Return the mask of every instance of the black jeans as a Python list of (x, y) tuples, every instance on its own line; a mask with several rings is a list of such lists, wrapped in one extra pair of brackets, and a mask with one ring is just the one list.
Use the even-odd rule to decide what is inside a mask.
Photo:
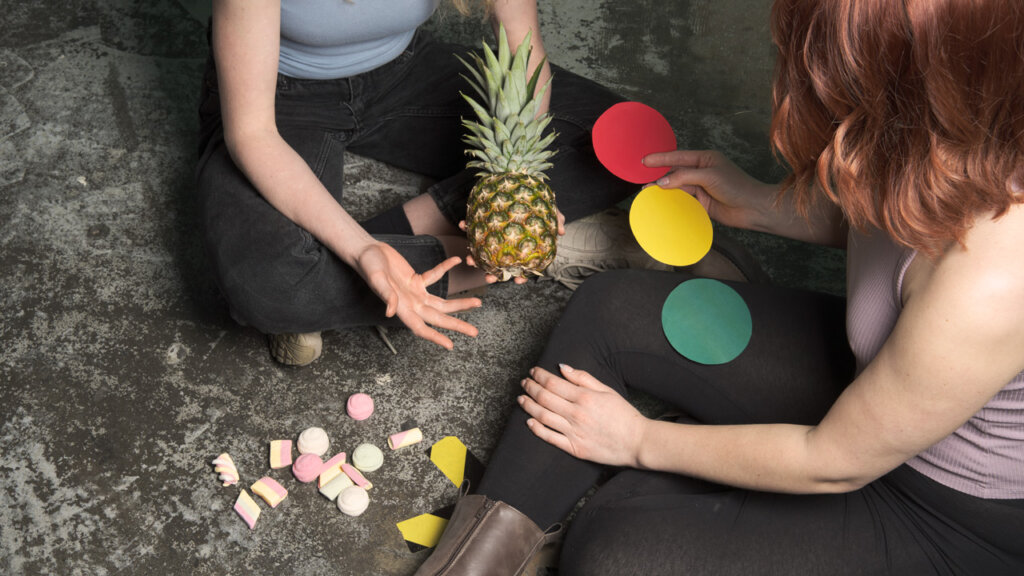
[[(859, 491), (834, 495), (787, 495), (737, 489), (677, 475), (628, 469), (615, 470), (577, 459), (535, 437), (525, 424), (527, 413), (515, 408), (477, 491), (520, 509), (543, 528), (563, 520), (582, 496), (606, 474), (613, 474), (578, 511), (563, 547), (560, 575), (576, 575), (807, 575), (1024, 574), (1024, 501), (981, 500), (945, 487), (904, 465)], [(661, 307), (669, 293), (690, 276), (680, 273), (627, 270), (595, 274), (574, 294), (537, 365), (556, 372), (559, 362), (587, 371), (625, 396), (633, 389), (656, 396), (684, 412), (678, 421), (724, 424), (788, 422), (811, 425), (819, 421), (853, 376), (853, 359), (845, 340), (843, 299), (768, 285), (731, 284), (741, 295), (752, 313), (753, 333), (747, 349), (734, 361), (711, 367), (689, 361), (671, 348), (661, 329)]]
[[(357, 76), (332, 80), (302, 80), (279, 75), (276, 96), (276, 122), (283, 137), (306, 161), (325, 186), (343, 207), (343, 154), (346, 150), (437, 179), (428, 192), (452, 224), (464, 219), (468, 194), (474, 182), (474, 174), (466, 169), (461, 118), (473, 115), (460, 93), (474, 93), (462, 76), (464, 68), (455, 55), (466, 56), (468, 48), (434, 41), (422, 30), (402, 55), (382, 67)], [(200, 159), (197, 170), (203, 240), (217, 281), (236, 321), (270, 333), (315, 331), (384, 323), (384, 306), (357, 274), (311, 236), (269, 205), (234, 165), (224, 144), (214, 62), (210, 62), (205, 75), (200, 106)], [(556, 130), (554, 166), (547, 172), (560, 209), (568, 222), (611, 206), (634, 192), (636, 187), (612, 176), (595, 160), (589, 130), (601, 112), (623, 99), (597, 84), (555, 66), (552, 89), (550, 129)], [(374, 236), (396, 248), (418, 272), (429, 269), (444, 260), (444, 249), (433, 236), (413, 236), (397, 231)], [(430, 291), (442, 297), (447, 295), (447, 279), (440, 280)]]

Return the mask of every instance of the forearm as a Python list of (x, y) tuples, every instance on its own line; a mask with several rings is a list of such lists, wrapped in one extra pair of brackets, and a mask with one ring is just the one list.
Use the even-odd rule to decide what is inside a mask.
[[(496, 38), (499, 25), (504, 25), (511, 50), (515, 51), (529, 32), (531, 50), (527, 70), (531, 76), (538, 65), (544, 64), (535, 90), (540, 91), (548, 82), (552, 76), (541, 34), (538, 14), (535, 0), (496, 0), (493, 6), (492, 21)], [(550, 100), (550, 89), (544, 92), (541, 112), (547, 111)]]
[(492, 23), (496, 37), (499, 25), (504, 25), (511, 49), (514, 51), (525, 38), (527, 33), (531, 33), (531, 49), (530, 70), (532, 70), (545, 54), (539, 26), (539, 19), (535, 0), (496, 0), (493, 6)]
[(648, 167), (669, 167), (669, 172), (655, 182), (663, 188), (679, 188), (695, 196), (713, 220), (728, 226), (762, 232), (809, 242), (840, 247), (845, 246), (846, 224), (840, 209), (825, 199), (820, 200), (804, 215), (799, 212), (791, 194), (780, 194), (780, 184), (765, 183), (753, 177), (720, 152), (712, 150), (689, 150), (681, 149), (669, 152), (655, 152), (644, 157), (643, 162)]
[(373, 240), (338, 204), (299, 155), (281, 137), (275, 125), (275, 100), (280, 30), (280, 2), (276, 0), (218, 0), (212, 4), (213, 40), (212, 46), (217, 63), (225, 141), (234, 162), (264, 198), (285, 216), (313, 235), (349, 265), (354, 265), (357, 257)]
[(715, 426), (682, 424), (649, 420), (637, 453), (637, 467), (692, 476), (718, 483), (755, 490), (789, 493), (828, 493), (845, 492), (858, 488), (863, 482), (830, 471), (829, 459), (816, 454), (809, 437), (811, 427), (781, 424)]
[(751, 228), (776, 235), (815, 244), (841, 248), (845, 248), (848, 229), (848, 225), (838, 207), (823, 199), (810, 208), (806, 216), (799, 213), (790, 195), (779, 196), (778, 185), (773, 185), (765, 196), (772, 200), (765, 208), (761, 218), (757, 220), (757, 224)]
[(366, 246), (376, 241), (338, 204), (301, 157), (277, 133), (249, 134), (235, 138), (244, 145), (232, 145), (229, 137), (229, 149), (235, 162), (264, 198), (286, 217), (310, 233), (350, 266), (354, 266), (358, 256)]

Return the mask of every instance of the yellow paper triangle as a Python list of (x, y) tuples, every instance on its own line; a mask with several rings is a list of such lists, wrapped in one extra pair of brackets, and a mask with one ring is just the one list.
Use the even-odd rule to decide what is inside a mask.
[(404, 540), (429, 548), (434, 547), (440, 538), (448, 522), (448, 520), (429, 513), (425, 513), (398, 523), (396, 525), (402, 534)]
[(436, 442), (430, 449), (430, 460), (458, 487), (462, 485), (465, 473), (467, 452), (467, 448), (456, 436), (448, 436)]

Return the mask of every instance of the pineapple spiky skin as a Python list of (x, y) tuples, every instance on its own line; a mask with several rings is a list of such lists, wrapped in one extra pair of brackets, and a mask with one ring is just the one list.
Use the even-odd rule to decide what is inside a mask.
[(514, 277), (540, 276), (555, 257), (557, 230), (557, 216), (554, 204), (554, 193), (544, 181), (526, 174), (500, 173), (481, 177), (471, 193), (467, 210), (467, 232), (473, 256), (480, 268), (504, 281)]
[(554, 192), (547, 183), (543, 171), (552, 166), (548, 161), (554, 153), (547, 149), (555, 137), (554, 133), (543, 134), (551, 118), (546, 114), (537, 114), (541, 98), (548, 84), (535, 93), (543, 61), (531, 77), (526, 73), (530, 50), (529, 33), (512, 56), (503, 26), (499, 30), (498, 55), (494, 54), (485, 43), (482, 57), (473, 55), (474, 66), (464, 61), (472, 77), (467, 79), (484, 104), (464, 95), (476, 114), (476, 121), (462, 120), (469, 133), (464, 140), (473, 147), (465, 152), (475, 158), (466, 165), (479, 170), (477, 182), (469, 195), (466, 221), (470, 252), (479, 268), (503, 281), (516, 277), (540, 276), (555, 256), (558, 223)]

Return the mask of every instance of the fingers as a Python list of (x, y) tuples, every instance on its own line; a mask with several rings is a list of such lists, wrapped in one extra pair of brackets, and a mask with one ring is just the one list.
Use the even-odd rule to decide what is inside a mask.
[(467, 310), (482, 307), (481, 299), (473, 297), (450, 299), (444, 299), (433, 295), (429, 304), (434, 308), (446, 314), (450, 314)]
[[(578, 395), (573, 393), (579, 389), (572, 384), (561, 380), (556, 377), (545, 378), (541, 375), (534, 378), (526, 378), (521, 381), (521, 385), (531, 401), (546, 409), (563, 415), (567, 414)], [(544, 383), (539, 382), (538, 378), (544, 381)], [(536, 417), (538, 415), (530, 413)]]
[(398, 293), (389, 282), (387, 285), (388, 288), (386, 292), (379, 293), (379, 295), (386, 304), (385, 316), (388, 318), (394, 317), (398, 310), (399, 298)]
[(478, 329), (468, 322), (449, 315), (448, 313), (481, 306), (481, 301), (476, 298), (464, 298), (450, 301), (430, 295), (430, 303), (417, 306), (403, 306), (398, 315), (404, 324), (418, 336), (443, 346), (448, 349), (452, 349), (453, 345), (451, 340), (432, 328), (428, 324), (442, 329), (451, 330), (475, 338), (478, 334)]
[(417, 336), (442, 347), (447, 350), (453, 350), (454, 344), (451, 339), (445, 336), (436, 330), (429, 327), (424, 324), (422, 329), (412, 331)]
[[(484, 279), (487, 284), (493, 284), (499, 281), (498, 277), (494, 275), (489, 273), (485, 273)], [(467, 255), (465, 259), (466, 263), (468, 266), (476, 268), (477, 264), (471, 255)]]
[(476, 336), (478, 332), (476, 328), (467, 322), (450, 315), (450, 313), (481, 306), (481, 301), (477, 298), (464, 298), (453, 300), (447, 300), (431, 295), (429, 295), (429, 302), (419, 306), (409, 307), (409, 315), (418, 319), (423, 322), (440, 328), (457, 331), (472, 337)]
[(435, 311), (428, 317), (422, 318), (430, 324), (437, 327), (458, 332), (471, 337), (476, 337), (478, 334), (478, 329), (474, 326), (463, 320)]
[(676, 151), (653, 153), (643, 157), (642, 162), (645, 166), (652, 167), (661, 167), (665, 166), (698, 168), (710, 166), (714, 164), (717, 152), (706, 150), (674, 150)]
[(454, 347), (452, 340), (429, 326), (418, 316), (414, 314), (404, 313), (400, 313), (399, 317), (402, 321), (416, 336), (428, 341), (436, 344), (448, 350), (452, 350)]
[(546, 408), (527, 395), (522, 395), (517, 398), (518, 404), (532, 417), (527, 420), (527, 424), (531, 431), (540, 438), (575, 456), (580, 457), (579, 447), (575, 446), (570, 436), (573, 431), (573, 426), (567, 418), (560, 414)]
[[(498, 277), (489, 273), (485, 273), (484, 280), (487, 284), (493, 284), (499, 281)], [(465, 258), (465, 262), (468, 266), (476, 268), (477, 264), (471, 254), (467, 254)], [(517, 284), (523, 284), (529, 280), (524, 277), (516, 277), (512, 280)]]
[(524, 394), (517, 397), (517, 400), (520, 405), (531, 417), (547, 427), (560, 433), (571, 428), (566, 417), (542, 405), (534, 399), (529, 396)]
[(556, 432), (545, 426), (533, 418), (527, 419), (527, 425), (532, 432), (540, 439), (576, 457), (576, 452), (570, 440), (564, 435)]
[(432, 285), (442, 278), (443, 276), (463, 260), (457, 256), (452, 256), (429, 270), (423, 273), (422, 276), (423, 281), (426, 286)]
[(658, 180), (656, 184), (661, 187), (667, 189), (681, 189), (694, 196), (706, 189), (710, 183), (709, 178), (714, 176), (704, 169), (678, 168), (673, 170)]
[(594, 377), (588, 372), (581, 370), (575, 369), (568, 365), (564, 364), (559, 364), (560, 371), (565, 379), (574, 384), (582, 387), (597, 391), (606, 392), (614, 392), (614, 390)]
[[(477, 264), (471, 254), (466, 254), (465, 261), (468, 266), (475, 268), (477, 268)], [(497, 282), (498, 278), (492, 274), (485, 273), (484, 279), (487, 284), (492, 284)]]
[(650, 185), (656, 185), (665, 189), (680, 189), (693, 196), (701, 194), (709, 183), (709, 178), (714, 177), (705, 168), (712, 166), (713, 161), (704, 156), (702, 160), (696, 156), (714, 154), (713, 152), (701, 151), (681, 151), (654, 153), (644, 157), (643, 163), (650, 167), (668, 166), (672, 168), (669, 172)]

